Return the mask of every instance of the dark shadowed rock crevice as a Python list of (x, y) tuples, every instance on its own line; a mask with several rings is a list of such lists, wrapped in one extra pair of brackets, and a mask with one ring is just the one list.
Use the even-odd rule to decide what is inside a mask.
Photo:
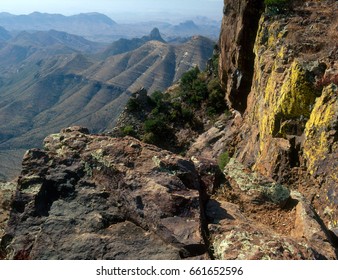
[(223, 14), (224, 14), (220, 38), (220, 47), (221, 51), (220, 60), (220, 77), (226, 92), (226, 97), (230, 107), (244, 114), (247, 104), (247, 98), (250, 92), (252, 83), (254, 68), (254, 63), (255, 55), (253, 50), (256, 38), (257, 31), (259, 27), (259, 20), (263, 11), (264, 1), (262, 0), (236, 1), (234, 0), (225, 0)]

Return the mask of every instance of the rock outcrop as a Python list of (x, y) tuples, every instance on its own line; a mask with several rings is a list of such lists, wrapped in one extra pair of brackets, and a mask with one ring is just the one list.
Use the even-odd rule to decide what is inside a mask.
[(1, 257), (9, 259), (205, 259), (213, 258), (246, 259), (335, 259), (334, 251), (306, 199), (300, 193), (292, 193), (282, 185), (257, 174), (250, 173), (243, 165), (232, 159), (225, 168), (226, 184), (221, 188), (222, 178), (219, 167), (213, 160), (194, 157), (190, 160), (148, 144), (143, 143), (131, 137), (116, 138), (105, 135), (92, 135), (83, 127), (70, 127), (48, 137), (44, 140), (44, 150), (33, 149), (28, 151), (23, 160), (23, 169), (14, 193), (15, 184), (3, 184), (0, 193), (7, 193), (6, 205), (11, 207), (6, 229), (1, 241)]
[[(220, 70), (229, 103), (233, 110), (241, 115), (243, 121), (237, 122), (232, 138), (236, 143), (233, 155), (236, 160), (246, 166), (250, 172), (256, 172), (301, 193), (312, 207), (317, 220), (326, 232), (332, 245), (337, 246), (337, 228), (338, 206), (337, 199), (338, 185), (337, 176), (338, 172), (337, 161), (337, 97), (338, 49), (336, 43), (338, 10), (337, 1), (298, 1), (293, 9), (280, 11), (266, 8), (262, 13), (259, 22), (254, 45), (241, 54), (242, 45), (251, 46), (252, 41), (250, 36), (244, 36), (241, 28), (245, 28), (245, 10), (258, 11), (264, 1), (238, 1), (235, 6), (233, 2), (226, 0), (222, 34), (220, 40), (223, 56), (220, 63)], [(253, 71), (245, 73), (239, 68), (250, 53), (254, 54)], [(246, 91), (239, 91), (238, 75), (242, 74), (248, 80), (252, 77), (252, 83)], [(228, 31), (226, 25), (233, 21), (237, 27)]]
[[(0, 210), (1, 208), (0, 217), (0, 243), (1, 241), (1, 237), (4, 235), (6, 226), (9, 218), (10, 214), (12, 199), (16, 189), (16, 184), (12, 182), (8, 183), (1, 183), (0, 181)], [(0, 260), (3, 256), (1, 249), (0, 251)]]
[(99, 135), (90, 135), (86, 129), (79, 127), (63, 129), (60, 134), (48, 136), (44, 142), (44, 150), (33, 149), (27, 152), (24, 158), (22, 174), (18, 181), (18, 188), (12, 204), (11, 217), (1, 244), (8, 258), (19, 259), (159, 259), (208, 258), (208, 249), (203, 229), (205, 225), (203, 206), (208, 196), (206, 182), (214, 181), (212, 177), (212, 163), (199, 163), (199, 172), (193, 162), (151, 145), (145, 144), (133, 138), (115, 138)]

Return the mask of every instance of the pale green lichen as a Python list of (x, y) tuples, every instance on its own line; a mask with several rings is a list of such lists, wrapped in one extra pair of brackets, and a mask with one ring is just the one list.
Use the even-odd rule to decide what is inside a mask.
[(9, 182), (3, 183), (0, 182), (0, 190), (3, 191), (11, 191), (15, 189), (17, 185), (13, 183)]
[[(179, 174), (180, 174), (179, 167), (174, 165), (173, 166), (169, 165), (166, 165), (164, 161), (163, 161), (159, 158), (156, 156), (155, 155), (152, 159), (153, 162), (158, 171), (162, 172), (167, 173), (170, 175), (175, 176)], [(167, 161), (169, 158), (168, 154), (165, 158)]]
[(157, 156), (153, 156), (152, 160), (156, 168), (157, 167), (161, 167), (161, 161)]
[(276, 183), (272, 183), (271, 185), (265, 186), (262, 187), (263, 193), (266, 197), (267, 197), (274, 203), (278, 204), (282, 202), (287, 200), (290, 196), (290, 190), (285, 187), (281, 185)]
[(113, 166), (113, 163), (109, 157), (109, 154), (108, 156), (106, 155), (105, 154), (103, 149), (97, 149), (91, 153), (92, 158), (96, 160), (96, 162), (102, 164), (104, 166), (109, 168)]
[(36, 195), (37, 194), (40, 192), (42, 185), (43, 184), (31, 184), (33, 185), (29, 185), (29, 187), (21, 190), (21, 193), (26, 194)]
[(259, 193), (268, 200), (276, 204), (282, 205), (289, 199), (290, 195), (289, 189), (282, 185), (278, 184), (274, 182), (264, 182), (257, 173), (251, 172), (233, 158), (231, 158), (228, 164), (225, 166), (224, 171), (225, 175), (234, 180), (240, 189), (250, 195), (252, 191), (258, 192)]
[(225, 167), (224, 169), (224, 173), (236, 182), (239, 188), (243, 191), (248, 191), (251, 189), (257, 189), (258, 187), (255, 177), (253, 173), (244, 172), (245, 168), (245, 167), (233, 158), (231, 158), (228, 163)]
[(85, 162), (81, 161), (81, 162), (84, 166), (84, 170), (86, 174), (88, 177), (92, 177), (93, 173), (93, 170), (91, 166), (88, 162)]
[(29, 175), (31, 176), (26, 176), (22, 177), (20, 183), (22, 188), (23, 185), (24, 186), (29, 186), (32, 182), (41, 181), (41, 177), (38, 175)]
[[(237, 260), (245, 260), (257, 258), (259, 255), (259, 259), (264, 260), (269, 260), (276, 256), (282, 245), (284, 251), (289, 253), (289, 255), (294, 255), (296, 252), (295, 246), (291, 244), (287, 241), (274, 236), (266, 236), (262, 233), (256, 230), (252, 232), (241, 230), (234, 229), (229, 232), (215, 236), (212, 245), (215, 259), (222, 260), (227, 259), (228, 255)], [(297, 244), (301, 247), (306, 248), (304, 244)], [(266, 240), (270, 237), (270, 241)], [(281, 242), (276, 242), (278, 240)]]
[(222, 239), (223, 238), (219, 238), (215, 240), (213, 246), (214, 250), (214, 254), (217, 259), (222, 259), (223, 253), (226, 251), (231, 247), (232, 244), (233, 243), (226, 238)]
[(47, 151), (52, 150), (56, 150), (61, 149), (62, 145), (61, 140), (61, 134), (59, 133), (55, 134), (53, 134), (49, 135), (47, 139), (52, 139), (52, 141), (45, 141), (44, 144), (44, 149)]

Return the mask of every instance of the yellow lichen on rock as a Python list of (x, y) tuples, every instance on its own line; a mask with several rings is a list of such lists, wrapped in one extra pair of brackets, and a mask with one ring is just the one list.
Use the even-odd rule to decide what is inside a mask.
[(338, 98), (337, 100), (338, 91), (336, 86), (332, 84), (324, 89), (321, 97), (317, 101), (307, 123), (306, 124), (305, 131), (304, 154), (307, 161), (307, 167), (310, 173), (314, 174), (320, 163), (327, 155), (330, 151), (330, 146), (332, 135), (331, 131), (337, 123), (338, 117)]
[(306, 71), (296, 59), (291, 66), (289, 75), (286, 78), (281, 89), (281, 97), (279, 101), (279, 105), (281, 113), (287, 118), (296, 118), (302, 116), (309, 117), (316, 97), (315, 91), (312, 85), (309, 81), (306, 76)]
[[(309, 118), (317, 95), (310, 77), (309, 72), (306, 68), (300, 61), (294, 60), (290, 65), (287, 58), (288, 48), (282, 44), (287, 32), (287, 28), (277, 21), (266, 25), (264, 21), (264, 17), (262, 17), (258, 34), (254, 50), (256, 55), (255, 68), (256, 69), (254, 80), (257, 81), (253, 88), (256, 94), (264, 93), (264, 104), (257, 108), (256, 115), (259, 122), (260, 135), (263, 142), (266, 137), (284, 137), (281, 130), (282, 122), (293, 119)], [(269, 68), (265, 60), (267, 56), (274, 59)], [(260, 83), (264, 79), (266, 83)], [(274, 57), (273, 53), (277, 54)]]
[[(307, 76), (306, 70), (301, 65), (296, 59), (284, 73), (277, 73), (278, 64), (276, 62), (269, 76), (264, 92), (264, 103), (268, 105), (263, 107), (257, 112), (258, 116), (261, 139), (261, 152), (265, 145), (265, 137), (274, 137), (285, 138), (288, 131), (288, 125), (291, 120), (301, 120), (309, 117), (316, 99), (316, 92), (312, 84)], [(282, 77), (285, 76), (284, 80), (281, 82)]]

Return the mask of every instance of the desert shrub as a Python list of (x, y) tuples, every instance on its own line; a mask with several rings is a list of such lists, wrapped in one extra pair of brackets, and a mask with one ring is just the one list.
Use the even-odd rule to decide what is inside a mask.
[(193, 85), (193, 83), (198, 77), (198, 73), (199, 75), (200, 71), (198, 67), (195, 67), (182, 75), (181, 80), (181, 84), (180, 82), (181, 87), (184, 91), (189, 90), (191, 90)]
[(219, 168), (223, 171), (226, 165), (229, 163), (230, 159), (228, 152), (225, 152), (221, 154), (218, 158), (218, 164)]
[(155, 133), (149, 132), (151, 133), (145, 133), (142, 138), (142, 141), (146, 142), (144, 143), (152, 144), (156, 144), (159, 140)]
[(220, 82), (218, 78), (213, 78), (215, 79), (210, 80), (207, 86), (209, 94), (208, 99), (207, 106), (208, 104), (208, 115), (213, 115), (221, 113), (227, 108), (226, 106), (224, 92), (221, 87)]
[(133, 126), (129, 125), (126, 126), (121, 128), (121, 131), (124, 136), (135, 136), (136, 134), (135, 130), (134, 130)]
[(200, 75), (200, 71), (197, 67), (193, 69), (184, 74), (183, 75), (181, 79), (181, 85), (180, 83), (181, 90), (180, 95), (183, 99), (183, 101), (195, 107), (199, 107), (202, 101), (203, 101), (207, 98), (208, 94), (208, 89), (203, 77)]
[(219, 58), (218, 54), (217, 56), (213, 56), (212, 60), (213, 62), (213, 66), (215, 73), (216, 77), (218, 74)]
[(219, 78), (214, 78), (212, 79), (208, 82), (207, 87), (208, 91), (211, 92), (214, 90), (219, 90), (221, 91), (220, 81)]
[(216, 76), (218, 76), (219, 59), (219, 49), (217, 45), (215, 45), (214, 48), (214, 53), (212, 57), (211, 58), (213, 73)]
[(164, 96), (164, 94), (160, 91), (156, 91), (151, 94), (151, 99), (154, 103), (158, 105), (163, 102)]
[(164, 121), (159, 118), (154, 118), (156, 119), (149, 119), (144, 122), (144, 128), (145, 132), (155, 132), (153, 133), (159, 132), (163, 130), (163, 126), (165, 126), (165, 125)]
[(174, 110), (170, 110), (169, 115), (168, 117), (171, 122), (177, 122), (180, 118), (180, 112), (176, 110), (172, 109)]
[(135, 111), (139, 110), (140, 106), (135, 98), (130, 98), (128, 102), (127, 101), (127, 105), (126, 107), (129, 112), (137, 112)]
[(192, 88), (188, 96), (187, 102), (191, 104), (196, 106), (200, 105), (202, 101), (206, 99), (208, 94), (206, 83), (200, 80), (201, 79), (197, 79), (193, 82), (192, 87)]
[(172, 135), (172, 131), (167, 122), (163, 119), (161, 115), (160, 115), (147, 119), (144, 123), (144, 130), (146, 134), (149, 133), (153, 133), (155, 137), (152, 137), (155, 139), (155, 143), (157, 138), (158, 140), (162, 139), (170, 138)]
[(187, 108), (182, 108), (182, 119), (187, 122), (191, 122), (193, 118), (193, 113), (191, 109)]

